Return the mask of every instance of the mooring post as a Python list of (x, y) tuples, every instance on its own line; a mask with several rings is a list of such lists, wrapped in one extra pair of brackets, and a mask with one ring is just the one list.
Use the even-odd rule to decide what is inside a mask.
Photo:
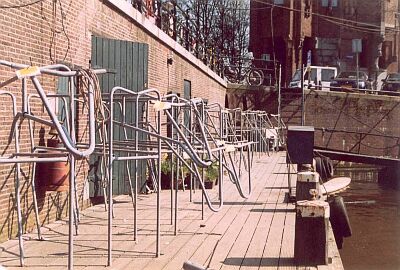
[(305, 200), (296, 202), (295, 243), (294, 257), (297, 265), (311, 266), (322, 265), (327, 265), (329, 261), (328, 256), (328, 241), (329, 219), (330, 212), (328, 203), (321, 200)]
[[(312, 196), (310, 192), (311, 189), (314, 189), (318, 191), (320, 190), (319, 180), (319, 176), (317, 172), (312, 172), (311, 169), (311, 165), (300, 165), (299, 167), (300, 173), (299, 171), (297, 175), (296, 192), (296, 201), (308, 200), (312, 200)], [(318, 196), (317, 199), (319, 198)]]

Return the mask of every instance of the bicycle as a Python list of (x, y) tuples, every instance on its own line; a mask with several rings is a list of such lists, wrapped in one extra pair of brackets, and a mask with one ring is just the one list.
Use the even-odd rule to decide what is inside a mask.
[(252, 64), (246, 67), (242, 67), (231, 65), (224, 65), (223, 72), (223, 77), (230, 83), (242, 83), (246, 82), (248, 85), (255, 86), (259, 86), (263, 84), (264, 78), (264, 74), (262, 70), (255, 67)]

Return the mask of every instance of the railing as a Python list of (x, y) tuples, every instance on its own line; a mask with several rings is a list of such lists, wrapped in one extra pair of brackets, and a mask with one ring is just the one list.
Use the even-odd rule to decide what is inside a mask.
[(222, 76), (230, 83), (245, 84), (253, 86), (277, 86), (278, 82), (280, 65), (272, 60), (257, 59), (246, 57), (226, 57), (222, 57), (223, 68), (222, 71)]
[(220, 74), (218, 66), (218, 58), (219, 52), (213, 45), (203, 41), (206, 37), (201, 38), (200, 24), (197, 18), (193, 18), (189, 10), (177, 4), (177, 1), (173, 0), (168, 1), (164, 0), (126, 0), (130, 3), (145, 16), (154, 20), (155, 25), (199, 59), (217, 73)]
[[(360, 88), (340, 86), (334, 86), (308, 85), (304, 85), (304, 88), (313, 90), (332, 91), (336, 92), (353, 93), (366, 94), (377, 95), (396, 96), (400, 96), (400, 89), (395, 91), (388, 91), (372, 89), (364, 88), (366, 89)], [(294, 87), (297, 88), (299, 87)]]

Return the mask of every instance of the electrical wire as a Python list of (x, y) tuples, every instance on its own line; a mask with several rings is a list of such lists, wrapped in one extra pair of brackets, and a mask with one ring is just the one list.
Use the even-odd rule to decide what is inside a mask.
[[(108, 121), (110, 114), (109, 110), (105, 103), (103, 102), (100, 84), (98, 77), (91, 69), (82, 69), (78, 71), (78, 86), (79, 84), (78, 90), (79, 94), (83, 97), (84, 105), (88, 110), (88, 104), (87, 95), (91, 87), (93, 92), (94, 97), (95, 117), (96, 121), (99, 126), (98, 131), (100, 142), (102, 146), (102, 158), (101, 160), (103, 168), (108, 168), (106, 143), (107, 141), (107, 137), (106, 122)], [(107, 181), (102, 178), (102, 183), (103, 187), (107, 186)]]
[(21, 8), (29, 6), (42, 2), (44, 0), (35, 0), (33, 1), (28, 3), (22, 4), (6, 5), (0, 5), (0, 9), (8, 9)]
[[(52, 11), (52, 22), (50, 23), (46, 16), (45, 17), (43, 10), (43, 6), (41, 11), (42, 19), (45, 20), (51, 30), (51, 33), (49, 49), (49, 56), (52, 63), (56, 63), (57, 59), (55, 59), (57, 54), (55, 44), (55, 42), (57, 34), (63, 34), (67, 40), (67, 47), (62, 60), (60, 61), (65, 61), (68, 55), (71, 45), (71, 41), (67, 33), (65, 25), (65, 22), (67, 14), (64, 10), (63, 4), (61, 0), (54, 0), (52, 6), (53, 4)], [(56, 28), (57, 18), (57, 3), (58, 5), (60, 10), (61, 20), (61, 30), (57, 30)], [(71, 4), (71, 2), (70, 1), (69, 8)], [(54, 54), (53, 52), (54, 49)]]
[(367, 31), (365, 27), (360, 27), (347, 24), (339, 22), (337, 22), (333, 20), (325, 18), (320, 18), (322, 19), (333, 24), (346, 27), (356, 31), (367, 33), (380, 33), (380, 30), (376, 29), (377, 30), (372, 29), (368, 30)]
[[(363, 22), (341, 18), (325, 15), (319, 13), (313, 12), (309, 13), (313, 16), (317, 16), (323, 18), (339, 21), (344, 22), (356, 24), (365, 26), (366, 27), (362, 30), (369, 31), (374, 30), (373, 28), (377, 29), (375, 30), (380, 30), (381, 28), (379, 25)], [(252, 0), (258, 3), (273, 7), (275, 7), (289, 11), (302, 12), (302, 10), (297, 9), (269, 3), (259, 0)], [(394, 29), (389, 29), (387, 30), (392, 31), (399, 32), (400, 30)], [(346, 25), (347, 27), (352, 25)], [(368, 27), (373, 27), (371, 28), (366, 28)]]

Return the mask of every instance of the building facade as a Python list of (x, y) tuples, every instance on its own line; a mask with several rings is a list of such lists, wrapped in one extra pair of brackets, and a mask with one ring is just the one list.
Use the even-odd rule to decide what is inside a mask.
[[(312, 65), (329, 66), (336, 66), (340, 71), (347, 70), (354, 70), (357, 65), (357, 54), (353, 49), (353, 43), (355, 39), (361, 40), (361, 50), (358, 54), (358, 62), (360, 70), (366, 71), (375, 82), (375, 87), (379, 89), (380, 78), (388, 72), (399, 72), (399, 11), (400, 5), (398, 0), (315, 0), (262, 0), (252, 1), (252, 3), (250, 34), (250, 49), (259, 54), (274, 52), (286, 68), (283, 79), (287, 83), (293, 71), (306, 63), (305, 56), (307, 52), (311, 51)], [(280, 10), (278, 14), (274, 14), (275, 10)]]
[[(29, 5), (16, 6), (16, 1), (0, 1), (0, 59), (16, 63), (37, 66), (44, 66), (56, 63), (66, 63), (76, 67), (89, 68), (90, 66), (103, 67), (110, 69), (107, 79), (100, 78), (100, 82), (103, 86), (115, 80), (114, 76), (137, 88), (131, 90), (140, 90), (144, 88), (157, 88), (162, 94), (173, 92), (194, 97), (201, 97), (224, 105), (226, 84), (221, 78), (168, 35), (158, 28), (153, 19), (142, 13), (132, 5), (132, 1), (118, 0), (96, 0), (76, 1), (45, 0), (33, 2)], [(1, 164), (0, 170), (0, 242), (16, 237), (17, 229), (15, 195), (14, 168), (12, 164)], [(40, 215), (40, 226), (65, 216), (67, 212), (68, 192), (38, 192), (38, 200)], [(32, 164), (21, 164), (22, 181), (20, 189), (24, 231), (30, 231), (35, 225), (32, 196)], [(0, 115), (2, 128), (0, 132), (0, 152), (4, 155), (11, 155), (15, 149), (8, 140), (13, 120), (11, 103), (1, 97)], [(90, 160), (79, 160), (76, 165), (77, 193), (80, 207), (85, 207), (90, 204)], [(39, 78), (47, 93), (56, 93), (61, 85), (57, 78), (43, 75)], [(20, 125), (21, 141), (20, 145), (21, 151), (29, 152), (31, 148), (27, 120)], [(20, 80), (2, 89), (12, 93), (17, 97), (17, 110), (21, 109), (22, 100)], [(0, 65), (0, 84), (15, 76), (14, 69)], [(143, 68), (135, 64), (127, 65), (127, 57), (134, 58), (135, 52), (146, 56), (141, 63)], [(79, 133), (76, 138), (85, 138), (85, 115), (79, 111)], [(35, 125), (35, 135), (44, 134), (42, 140), (47, 140), (49, 128), (40, 124)], [(42, 104), (36, 101), (32, 107), (37, 116), (45, 116)], [(29, 82), (27, 88), (29, 95), (37, 93)], [(118, 60), (122, 70), (124, 74), (116, 74)], [(139, 72), (143, 80), (137, 81)], [(38, 143), (39, 137), (33, 139)], [(112, 83), (106, 87), (113, 87)]]

